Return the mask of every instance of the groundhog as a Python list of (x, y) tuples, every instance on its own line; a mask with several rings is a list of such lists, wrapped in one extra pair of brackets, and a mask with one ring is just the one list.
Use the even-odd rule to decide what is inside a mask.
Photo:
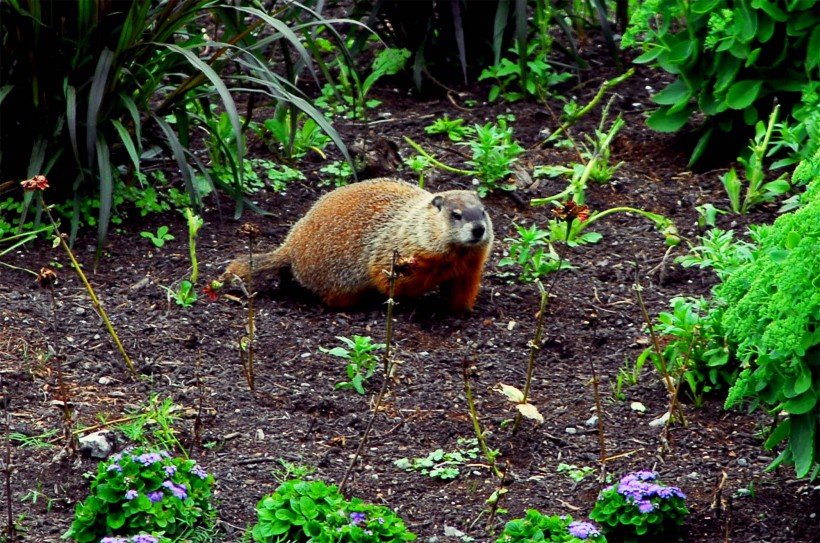
[[(342, 308), (356, 304), (369, 291), (376, 290), (387, 296), (389, 292), (389, 272), (394, 249), (398, 251), (405, 266), (395, 285), (395, 297), (417, 297), (439, 286), (444, 297), (453, 310), (472, 310), (476, 299), (484, 265), (493, 243), (492, 221), (477, 195), (471, 191), (455, 190), (433, 194), (407, 182), (386, 178), (356, 183), (336, 189), (320, 198), (290, 230), (283, 244), (275, 251), (254, 257), (254, 280), (270, 280), (281, 270), (288, 268), (297, 282), (320, 296), (327, 307)], [(246, 256), (231, 263), (223, 276), (224, 280), (239, 278), (247, 282), (250, 270)]]

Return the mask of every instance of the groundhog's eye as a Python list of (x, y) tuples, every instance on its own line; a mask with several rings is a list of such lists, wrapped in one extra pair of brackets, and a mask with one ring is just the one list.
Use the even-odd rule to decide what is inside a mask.
[(454, 209), (451, 213), (451, 215), (452, 219), (457, 220), (461, 220), (462, 216), (462, 215), (461, 211), (455, 210)]

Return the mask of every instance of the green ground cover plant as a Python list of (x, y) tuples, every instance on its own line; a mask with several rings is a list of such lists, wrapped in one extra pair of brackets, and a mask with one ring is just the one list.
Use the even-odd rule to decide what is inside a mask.
[(416, 536), (407, 530), (402, 520), (386, 507), (364, 503), (359, 498), (345, 499), (334, 485), (328, 485), (321, 481), (308, 481), (293, 479), (282, 483), (274, 493), (261, 499), (257, 507), (258, 521), (252, 530), (253, 540), (262, 543), (395, 543), (415, 540)]
[(104, 536), (128, 536), (141, 532), (162, 532), (166, 537), (173, 538), (188, 534), (198, 526), (207, 526), (213, 522), (215, 513), (212, 497), (214, 478), (193, 460), (172, 456), (166, 451), (147, 448), (136, 448), (123, 451), (100, 463), (91, 485), (91, 495), (77, 505), (74, 522), (63, 537), (82, 543), (95, 543)]
[(607, 539), (593, 523), (581, 521), (574, 521), (572, 516), (567, 515), (557, 516), (559, 515), (548, 516), (535, 509), (530, 509), (523, 518), (515, 519), (507, 522), (501, 535), (496, 539), (494, 543), (529, 543), (534, 542), (575, 543), (585, 542), (594, 543), (606, 543)]

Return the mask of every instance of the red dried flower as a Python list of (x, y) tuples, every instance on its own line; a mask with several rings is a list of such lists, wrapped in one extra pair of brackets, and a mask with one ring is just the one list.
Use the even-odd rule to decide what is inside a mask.
[(48, 287), (52, 287), (57, 281), (57, 276), (56, 272), (52, 269), (47, 267), (42, 267), (36, 279), (39, 285), (44, 288)]
[(21, 184), (24, 190), (29, 191), (35, 191), (37, 190), (42, 191), (49, 188), (49, 185), (47, 179), (44, 175), (37, 175), (32, 178), (22, 181)]
[(215, 301), (218, 299), (219, 293), (222, 288), (224, 284), (221, 281), (213, 280), (203, 289), (203, 293), (207, 295), (211, 301)]
[(558, 207), (552, 210), (553, 215), (560, 220), (567, 222), (570, 222), (576, 219), (581, 222), (585, 222), (589, 217), (590, 214), (588, 206), (584, 205), (579, 205), (573, 201), (569, 200), (564, 202)]

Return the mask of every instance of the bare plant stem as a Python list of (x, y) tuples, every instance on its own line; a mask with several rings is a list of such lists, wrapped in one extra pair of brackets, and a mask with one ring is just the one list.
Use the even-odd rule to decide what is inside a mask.
[(393, 333), (393, 318), (395, 285), (398, 274), (396, 270), (399, 255), (398, 251), (394, 250), (391, 262), (391, 267), (388, 273), (389, 283), (389, 296), (387, 302), (387, 315), (385, 349), (383, 355), (383, 366), (384, 370), (383, 381), (369, 420), (356, 450), (338, 486), (338, 491), (342, 493), (347, 480), (360, 456), (368, 437), (387, 391), (393, 370), (394, 363), (391, 357), (391, 348)]
[(661, 372), (665, 380), (667, 391), (672, 395), (675, 391), (675, 387), (671, 376), (666, 365), (665, 359), (663, 357), (658, 337), (654, 330), (644, 301), (642, 295), (642, 288), (639, 281), (638, 268), (636, 263), (635, 270), (635, 283), (634, 288), (639, 306), (644, 320), (648, 328), (651, 338), (654, 351), (660, 366)]
[(254, 266), (253, 253), (253, 244), (254, 236), (249, 234), (249, 264), (248, 287), (249, 291), (248, 300), (248, 352), (246, 370), (246, 377), (250, 390), (255, 390), (254, 358), (254, 347), (255, 327), (253, 301), (255, 294), (253, 287), (253, 270)]
[(588, 357), (592, 379), (592, 383), (595, 401), (596, 415), (598, 419), (598, 439), (601, 470), (599, 482), (604, 483), (606, 475), (606, 462), (607, 458), (605, 440), (605, 432), (603, 418), (603, 412), (599, 385), (599, 381), (594, 361), (588, 350)]
[(53, 230), (60, 243), (68, 255), (76, 272), (80, 278), (91, 298), (96, 310), (106, 325), (108, 331), (120, 352), (132, 376), (136, 377), (137, 373), (135, 368), (132, 362), (120, 340), (114, 328), (88, 280), (81, 268), (73, 253), (60, 232), (58, 226), (44, 200), (40, 192), (40, 203), (42, 207), (46, 212), (52, 225)]
[(6, 504), (7, 516), (7, 542), (12, 543), (16, 541), (16, 533), (14, 523), (12, 503), (11, 480), (12, 465), (11, 464), (11, 452), (10, 435), (11, 415), (9, 409), (10, 398), (6, 396), (1, 399), (6, 415), (6, 444), (4, 473), (5, 477)]
[(505, 461), (504, 469), (499, 480), (498, 486), (491, 497), (488, 517), (485, 529), (491, 537), (495, 536), (494, 522), (498, 511), (508, 491), (505, 487), (506, 477), (509, 470), (509, 461)]
[(462, 373), (465, 395), (467, 400), (469, 412), (479, 446), (483, 454), (487, 460), (494, 475), (499, 477), (503, 476), (495, 463), (495, 455), (491, 453), (487, 446), (481, 429), (477, 411), (473, 397), (471, 387), (469, 383), (469, 376), (468, 371), (469, 361), (465, 360), (462, 366)]
[[(540, 350), (541, 340), (543, 332), (543, 327), (548, 299), (548, 294), (540, 281), (535, 281), (541, 293), (541, 298), (535, 333), (533, 339), (530, 343), (530, 348), (527, 373), (523, 395), (523, 403), (527, 402), (535, 366), (535, 362), (537, 354)], [(522, 418), (521, 412), (517, 412), (511, 434), (515, 435), (519, 429)]]

